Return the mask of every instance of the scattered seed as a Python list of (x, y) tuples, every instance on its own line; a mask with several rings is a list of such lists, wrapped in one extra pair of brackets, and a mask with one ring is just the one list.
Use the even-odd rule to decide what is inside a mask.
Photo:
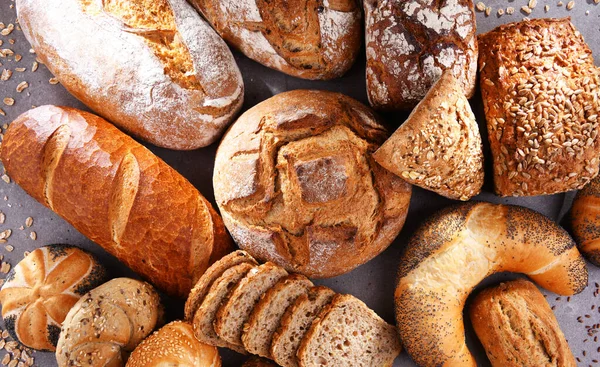
[(14, 249), (15, 248), (11, 245), (6, 245), (5, 248), (8, 252), (12, 252)]
[(491, 7), (487, 7), (485, 11), (485, 15), (488, 16), (490, 16), (492, 9)]
[(31, 71), (32, 69), (32, 73), (33, 72), (37, 71), (39, 64), (37, 61), (34, 61), (32, 67)]
[(529, 0), (528, 7), (531, 9), (535, 8), (537, 4), (537, 0)]
[(550, 10), (550, 6), (549, 5), (545, 5), (544, 8), (545, 12), (548, 12)]
[(1, 177), (2, 180), (7, 183), (10, 183), (10, 177), (8, 175), (4, 174)]
[(21, 61), (22, 57), (20, 54), (16, 54), (15, 57), (15, 61), (17, 62)]
[(481, 12), (484, 12), (486, 9), (486, 5), (482, 2), (478, 2), (476, 5), (476, 9)]
[(566, 9), (569, 10), (573, 9), (575, 5), (575, 2), (572, 0), (570, 1), (568, 2), (570, 3), (567, 3)]
[(31, 217), (27, 217), (25, 223), (26, 227), (31, 227), (31, 226), (33, 223), (33, 218)]
[(25, 81), (24, 81), (20, 83), (19, 84), (16, 88), (16, 90), (19, 94), (20, 93), (29, 86), (27, 82)]
[(3, 224), (5, 222), (6, 216), (3, 212), (0, 212), (0, 224)]
[(13, 98), (7, 97), (3, 99), (4, 104), (8, 106), (10, 106), (14, 105), (15, 101)]
[(2, 74), (0, 76), (0, 80), (5, 81), (9, 80), (12, 75), (12, 71), (8, 69), (3, 69)]
[(14, 24), (11, 23), (5, 28), (0, 31), (0, 34), (4, 36), (6, 36), (10, 34), (14, 29)]
[(34, 231), (33, 230), (30, 234), (30, 238), (35, 241), (37, 238), (37, 233)]
[(531, 14), (532, 10), (527, 6), (522, 6), (521, 8), (521, 12), (522, 11), (527, 14)]
[(5, 116), (6, 116), (6, 114), (4, 110), (0, 109), (0, 115)]
[(20, 68), (15, 68), (15, 71), (18, 72), (25, 72), (26, 70), (26, 68), (22, 67), (18, 67)]
[(502, 9), (498, 9), (497, 13), (499, 17), (500, 16), (504, 15), (505, 12), (504, 9), (500, 8)]
[(59, 83), (58, 79), (54, 77), (50, 79), (49, 78), (49, 83), (53, 85), (55, 85)]
[(11, 266), (10, 264), (6, 262), (2, 262), (1, 266), (0, 267), (0, 272), (6, 274), (10, 271)]
[(510, 15), (514, 14), (515, 10), (513, 7), (507, 7), (506, 12), (509, 16)]

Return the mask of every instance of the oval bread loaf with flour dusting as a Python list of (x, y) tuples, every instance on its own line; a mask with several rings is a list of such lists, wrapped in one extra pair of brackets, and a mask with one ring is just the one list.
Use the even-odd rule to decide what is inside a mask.
[(231, 250), (231, 241), (226, 232), (221, 219), (204, 197), (182, 176), (147, 149), (99, 117), (76, 109), (51, 106), (41, 106), (25, 113), (12, 122), (4, 137), (0, 157), (9, 176), (30, 195), (60, 215), (83, 234), (167, 293), (184, 297), (210, 264)]
[(96, 112), (130, 133), (159, 146), (173, 149), (188, 150), (209, 145), (216, 140), (240, 108), (243, 100), (243, 81), (232, 54), (224, 42), (185, 0), (18, 0), (16, 4), (21, 27), (38, 56), (68, 91)]

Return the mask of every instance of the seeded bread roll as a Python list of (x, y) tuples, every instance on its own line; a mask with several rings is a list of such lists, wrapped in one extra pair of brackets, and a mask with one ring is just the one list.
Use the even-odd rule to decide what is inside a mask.
[(551, 220), (536, 212), (522, 207), (472, 202), (444, 209), (425, 222), (412, 236), (400, 261), (399, 278), (395, 293), (395, 305), (398, 330), (403, 345), (414, 361), (420, 366), (477, 366), (466, 345), (463, 320), (463, 308), (470, 291), (486, 277), (497, 272), (509, 271), (524, 273), (539, 285), (560, 295), (570, 295), (581, 292), (587, 285), (588, 279), (586, 264), (568, 233)]
[(221, 367), (221, 359), (217, 348), (200, 342), (195, 338), (191, 324), (179, 321), (175, 321), (166, 325), (151, 335), (139, 344), (133, 352), (127, 362), (126, 367)]
[(343, 0), (327, 1), (315, 0), (299, 1), (277, 0), (191, 0), (192, 4), (200, 11), (226, 41), (250, 58), (266, 66), (300, 78), (311, 79), (329, 79), (341, 76), (351, 67), (361, 46), (362, 25), (360, 8), (355, 0)]
[(0, 292), (0, 301), (2, 305), (2, 315), (6, 328), (13, 339), (30, 348), (41, 350), (55, 351), (62, 324), (70, 309), (87, 292), (105, 282), (107, 278), (105, 270), (93, 255), (77, 247), (65, 245), (50, 245), (36, 249), (23, 259), (11, 270)]
[(307, 294), (302, 295), (288, 308), (283, 316), (279, 327), (273, 336), (271, 348), (271, 356), (278, 364), (284, 367), (298, 367), (297, 351), (307, 331), (324, 306), (330, 303), (335, 294), (331, 289), (321, 286), (317, 286), (310, 289)]
[(580, 34), (571, 23), (569, 18), (561, 19), (536, 19), (503, 25), (479, 37), (481, 52), (479, 62), (481, 88), (488, 129), (488, 133), (494, 164), (494, 182), (496, 193), (502, 196), (526, 196), (552, 194), (581, 188), (598, 174), (600, 143), (598, 137), (600, 118), (600, 70), (595, 66), (591, 51)]
[(126, 131), (156, 145), (172, 149), (189, 150), (209, 145), (217, 139), (241, 107), (243, 99), (243, 83), (240, 72), (228, 47), (212, 28), (183, 0), (17, 0), (16, 4), (19, 23), (37, 55), (67, 90), (93, 110)]
[(367, 90), (370, 103), (375, 109), (386, 110), (409, 110), (418, 104), (445, 70), (450, 70), (458, 80), (465, 95), (469, 98), (474, 94), (476, 78), (478, 52), (474, 6), (472, 0), (420, 0), (408, 1), (386, 0), (364, 0), (364, 6), (366, 22), (366, 48), (367, 64), (366, 68)]
[(222, 141), (217, 152), (213, 180), (215, 196), (227, 227), (238, 245), (260, 261), (271, 261), (291, 271), (318, 278), (335, 276), (345, 273), (370, 260), (390, 245), (404, 224), (411, 194), (410, 185), (381, 167), (370, 156), (387, 137), (387, 132), (378, 122), (372, 111), (358, 102), (342, 94), (322, 91), (296, 90), (279, 94), (246, 111), (231, 128)]
[(565, 367), (576, 367), (577, 363), (554, 315), (544, 296), (533, 283), (525, 280), (518, 280), (510, 282), (503, 283), (496, 287), (486, 289), (477, 296), (470, 307), (470, 318), (476, 333), (485, 349), (492, 366), (497, 367), (534, 367), (551, 365)]
[(588, 260), (597, 266), (600, 266), (600, 177), (597, 177), (576, 194), (571, 211), (571, 222), (572, 232), (579, 249)]
[(311, 281), (299, 274), (291, 274), (281, 280), (265, 293), (253, 310), (244, 326), (244, 331), (242, 337), (242, 341), (245, 348), (248, 352), (257, 355), (268, 358), (272, 358), (270, 351), (274, 333), (280, 325), (283, 316), (288, 307), (290, 307), (299, 296), (307, 293), (308, 289), (313, 285)]
[(365, 367), (372, 366), (391, 367), (395, 359), (401, 352), (401, 347), (396, 329), (393, 325), (388, 324), (370, 309), (361, 301), (350, 295), (338, 295), (333, 298), (332, 302), (323, 309), (304, 337), (297, 354), (301, 367), (338, 366), (360, 366)]
[(480, 192), (484, 179), (482, 142), (475, 117), (458, 81), (450, 71), (445, 71), (441, 78), (436, 82), (425, 97), (412, 112), (409, 117), (373, 155), (374, 159), (382, 166), (412, 184), (428, 189), (451, 199), (466, 201)]

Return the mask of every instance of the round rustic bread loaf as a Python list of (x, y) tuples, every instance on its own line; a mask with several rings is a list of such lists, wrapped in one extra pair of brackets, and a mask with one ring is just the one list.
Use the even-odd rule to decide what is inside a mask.
[(274, 262), (290, 271), (298, 272), (311, 277), (330, 277), (345, 273), (370, 260), (389, 246), (403, 226), (410, 201), (411, 187), (398, 177), (380, 167), (370, 156), (388, 135), (369, 108), (342, 94), (322, 91), (295, 90), (277, 95), (261, 103), (244, 113), (226, 134), (218, 149), (213, 180), (216, 200), (226, 225), (238, 245), (260, 260)]
[(35, 250), (18, 263), (10, 272), (0, 292), (0, 301), (2, 305), (2, 316), (7, 329), (13, 338), (22, 344), (33, 349), (54, 351), (58, 340), (62, 324), (72, 306), (86, 293), (106, 281), (106, 272), (93, 255), (77, 247), (65, 245), (49, 245)]

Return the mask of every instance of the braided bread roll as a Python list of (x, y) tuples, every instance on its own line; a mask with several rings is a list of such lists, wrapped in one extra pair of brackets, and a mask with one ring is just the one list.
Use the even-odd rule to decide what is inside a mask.
[(468, 296), (475, 286), (490, 274), (507, 271), (524, 273), (540, 286), (562, 295), (570, 295), (581, 292), (587, 284), (588, 275), (585, 263), (570, 236), (558, 225), (539, 213), (522, 207), (473, 202), (448, 208), (436, 214), (422, 225), (412, 237), (401, 260), (399, 279), (395, 293), (396, 318), (402, 342), (408, 352), (419, 366), (477, 366), (466, 345), (463, 321), (463, 307)]
[(581, 190), (577, 194), (571, 210), (571, 223), (573, 235), (579, 249), (588, 260), (594, 264), (600, 267), (600, 177), (593, 180)]

